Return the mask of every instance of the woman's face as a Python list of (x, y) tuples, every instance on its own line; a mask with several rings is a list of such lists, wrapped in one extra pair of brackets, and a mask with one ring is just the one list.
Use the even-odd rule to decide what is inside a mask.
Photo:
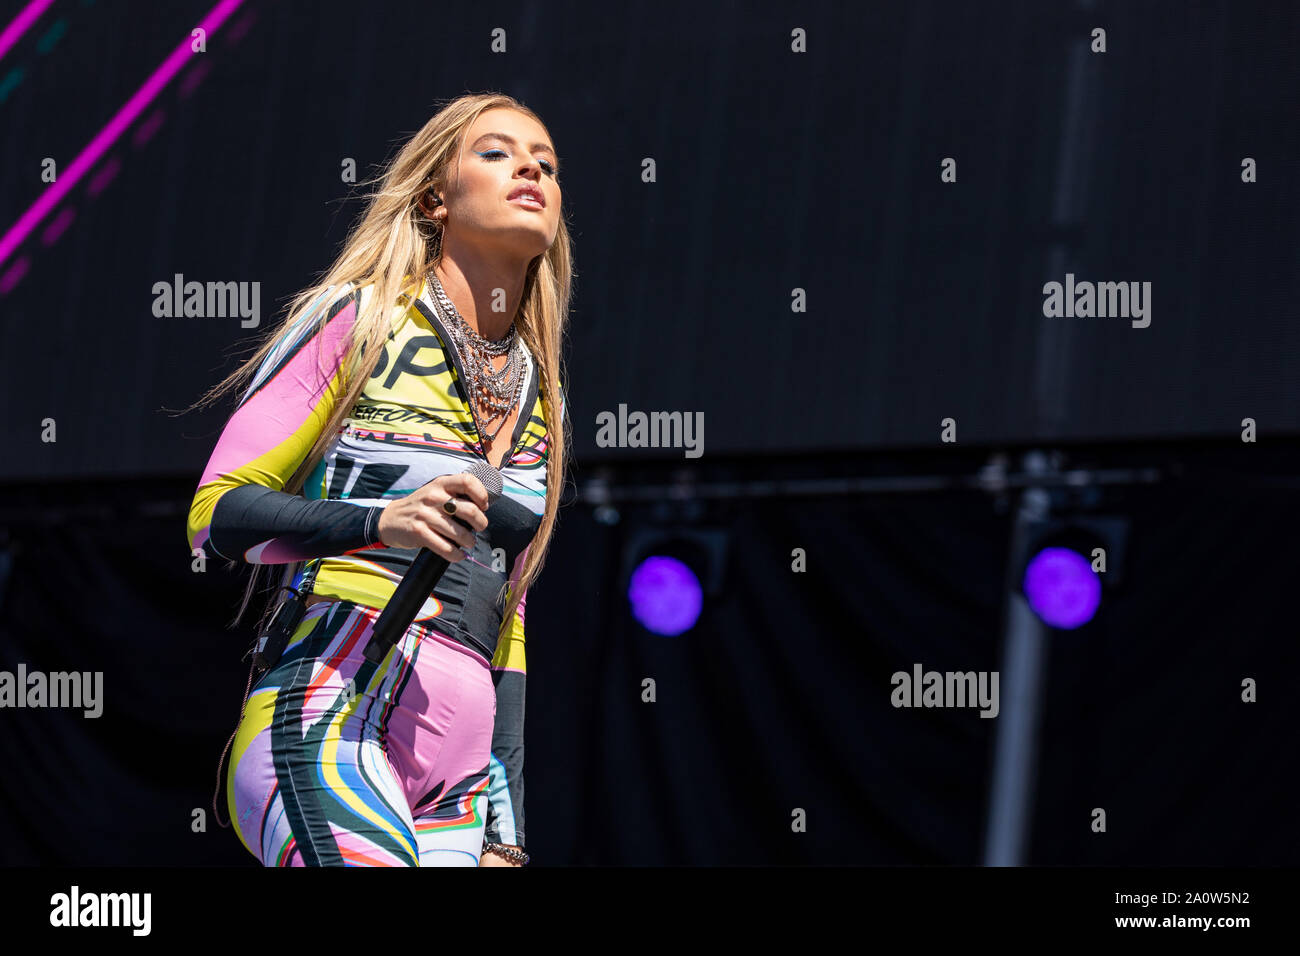
[(558, 159), (543, 128), (529, 116), (510, 109), (496, 108), (485, 111), (473, 122), (463, 138), (461, 152), (444, 195), (447, 208), (447, 247), (452, 250), (463, 244), (527, 261), (547, 251), (558, 233), (561, 205), (561, 191), (557, 180)]

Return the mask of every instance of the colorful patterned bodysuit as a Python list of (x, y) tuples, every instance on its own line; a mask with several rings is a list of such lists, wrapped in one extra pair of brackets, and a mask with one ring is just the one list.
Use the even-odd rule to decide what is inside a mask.
[(492, 504), (471, 556), (449, 565), (411, 627), (379, 666), (361, 655), (379, 613), (418, 552), (384, 546), (377, 532), (382, 507), (438, 477), (487, 459), (467, 400), (464, 369), (431, 302), (426, 284), (405, 307), (350, 416), (297, 497), (280, 490), (304, 460), (346, 386), (344, 362), (353, 326), (373, 287), (332, 290), (290, 328), (256, 374), (218, 441), (192, 503), (187, 528), (190, 546), (209, 556), (257, 564), (317, 564), (314, 593), (331, 599), (309, 607), (278, 662), (253, 687), (238, 729), (228, 775), (230, 815), (242, 842), (264, 865), (476, 865), (484, 838), (523, 847), (524, 628), (526, 593), (503, 640), (498, 640), (504, 607), (495, 600), (508, 572), (516, 581), (545, 508), (548, 433), (537, 365), (525, 348), (527, 376), (510, 450), (502, 460), (503, 494)]

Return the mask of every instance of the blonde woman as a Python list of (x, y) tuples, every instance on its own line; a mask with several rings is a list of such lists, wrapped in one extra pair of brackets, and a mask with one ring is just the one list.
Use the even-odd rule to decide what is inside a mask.
[[(244, 392), (204, 471), (187, 521), (190, 547), (232, 562), (282, 566), (282, 584), (311, 594), (278, 659), (268, 660), (245, 702), (227, 772), (228, 810), (242, 843), (263, 865), (521, 865), (526, 862), (523, 809), (524, 625), (527, 590), (542, 566), (553, 529), (568, 454), (561, 358), (572, 271), (554, 145), (537, 115), (507, 95), (481, 94), (458, 97), (435, 114), (389, 164), (337, 260), (319, 283), (301, 293), (259, 350), (199, 404), (239, 384)], [(412, 624), (379, 665), (362, 656), (375, 621), (421, 547), (452, 562)], [(502, 473), (504, 492), (493, 501), (466, 466), (484, 460)], [(255, 590), (256, 568), (239, 615)]]

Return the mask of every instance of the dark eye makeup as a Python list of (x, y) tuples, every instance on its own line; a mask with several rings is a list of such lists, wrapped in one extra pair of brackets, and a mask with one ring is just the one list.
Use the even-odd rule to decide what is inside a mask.
[[(499, 148), (493, 148), (483, 151), (475, 151), (477, 155), (489, 160), (494, 160), (505, 157), (508, 155), (505, 151)], [(555, 165), (546, 160), (539, 160), (539, 165), (550, 175), (554, 177), (558, 173)]]

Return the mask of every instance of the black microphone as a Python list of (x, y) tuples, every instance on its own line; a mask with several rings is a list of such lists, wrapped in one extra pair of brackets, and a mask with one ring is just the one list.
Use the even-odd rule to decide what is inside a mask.
[[(363, 653), (366, 659), (377, 664), (383, 661), (388, 652), (414, 621), (420, 609), (451, 562), (428, 548), (421, 548), (378, 618)], [(485, 462), (475, 461), (465, 471), (480, 480), (488, 495), (489, 507), (503, 492), (503, 479), (500, 471)], [(451, 517), (469, 528), (466, 522)]]

